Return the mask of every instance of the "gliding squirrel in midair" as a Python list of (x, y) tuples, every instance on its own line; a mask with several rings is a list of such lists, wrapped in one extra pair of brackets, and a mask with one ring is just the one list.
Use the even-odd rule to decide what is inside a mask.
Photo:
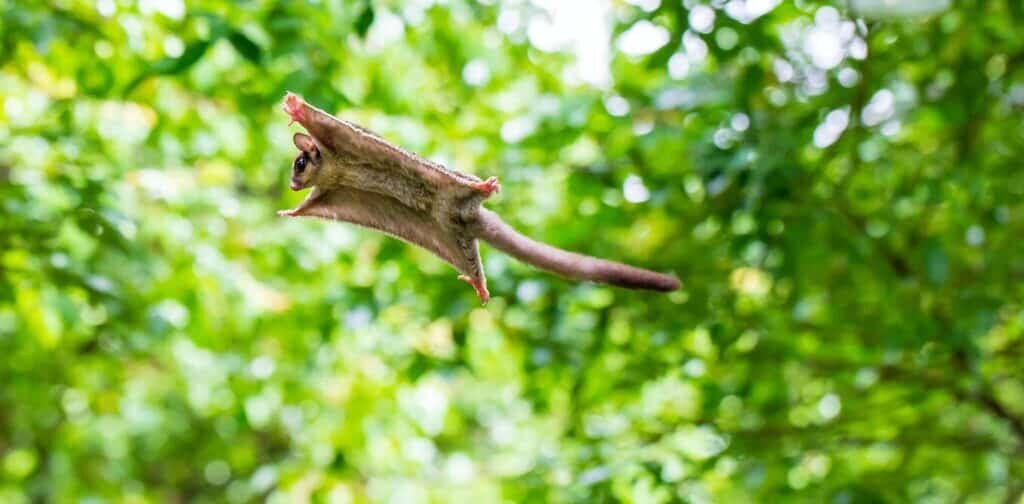
[(476, 240), (482, 240), (526, 263), (571, 279), (599, 282), (628, 288), (669, 291), (679, 288), (679, 281), (671, 276), (615, 262), (569, 252), (528, 238), (504, 223), (497, 214), (482, 207), (481, 203), (501, 188), (494, 176), (484, 180), (475, 176), (458, 172), (419, 157), (350, 122), (337, 118), (311, 105), (292, 93), (287, 93), (282, 107), (293, 121), (301, 124), (310, 134), (295, 133), (293, 140), (300, 153), (293, 161), (290, 188), (295, 191), (313, 187), (304, 201), (294, 209), (278, 211), (279, 215), (292, 217), (307, 216), (344, 221), (381, 231), (428, 250), (455, 267), (460, 273), (458, 278), (472, 285), (484, 304), (490, 298)]

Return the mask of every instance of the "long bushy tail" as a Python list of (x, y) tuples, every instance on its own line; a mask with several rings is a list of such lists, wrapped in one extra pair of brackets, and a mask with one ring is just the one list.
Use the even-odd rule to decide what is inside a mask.
[(526, 263), (571, 279), (592, 281), (635, 289), (644, 289), (660, 291), (671, 291), (680, 288), (679, 280), (671, 276), (615, 262), (570, 252), (530, 239), (509, 226), (494, 212), (481, 208), (479, 215), (478, 238), (483, 240), (510, 255)]

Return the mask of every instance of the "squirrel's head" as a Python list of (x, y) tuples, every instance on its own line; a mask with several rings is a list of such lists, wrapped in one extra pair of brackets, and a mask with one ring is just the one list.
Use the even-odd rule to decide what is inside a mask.
[(293, 137), (293, 141), (295, 145), (300, 151), (293, 162), (290, 183), (290, 187), (293, 191), (297, 191), (313, 186), (322, 164), (322, 158), (320, 150), (315, 141), (311, 136), (301, 133), (296, 133)]

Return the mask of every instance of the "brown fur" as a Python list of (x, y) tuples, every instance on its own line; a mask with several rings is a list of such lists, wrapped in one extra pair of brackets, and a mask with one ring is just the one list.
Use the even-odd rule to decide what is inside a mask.
[(571, 279), (595, 281), (631, 288), (671, 291), (680, 286), (675, 278), (655, 272), (565, 251), (529, 239), (508, 226), (494, 213), (481, 208), (481, 203), (499, 188), (494, 178), (483, 181), (477, 177), (453, 171), (408, 152), (364, 129), (313, 107), (289, 92), (285, 99), (284, 110), (296, 121), (303, 125), (312, 136), (297, 133), (293, 140), (300, 153), (293, 163), (291, 186), (293, 190), (314, 187), (306, 199), (295, 209), (278, 212), (286, 216), (308, 216), (344, 221), (378, 230), (425, 248), (452, 265), (464, 275), (459, 277), (473, 285), (484, 304), (489, 299), (485, 276), (479, 257), (477, 237), (528, 263)]

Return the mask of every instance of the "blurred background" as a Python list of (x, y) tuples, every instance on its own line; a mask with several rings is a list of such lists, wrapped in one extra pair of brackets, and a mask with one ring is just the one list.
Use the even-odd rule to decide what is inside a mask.
[[(1024, 502), (1024, 260), (1019, 240), (1024, 230), (1024, 4), (1016, 0), (799, 0), (346, 1), (13, 0), (0, 8), (0, 501), (7, 502), (713, 502)], [(482, 247), (494, 300), (484, 308), (454, 270), (426, 252), (354, 226), (276, 217), (304, 196), (286, 190), (294, 130), (278, 107), (286, 89), (461, 172), (500, 176), (505, 190), (486, 204), (528, 234), (563, 247), (677, 273), (685, 288), (668, 296), (565, 282)]]

